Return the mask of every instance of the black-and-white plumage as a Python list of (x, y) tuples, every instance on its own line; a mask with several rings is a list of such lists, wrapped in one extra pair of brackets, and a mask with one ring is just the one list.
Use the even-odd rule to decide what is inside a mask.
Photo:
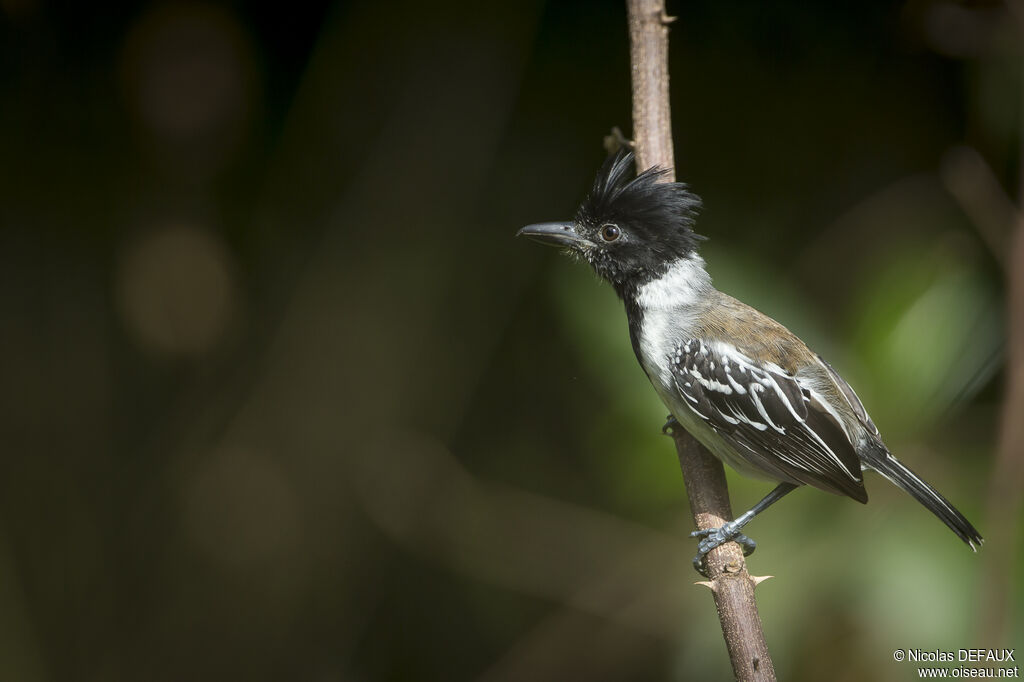
[(740, 453), (743, 462), (740, 466), (774, 480), (810, 485), (866, 502), (867, 495), (863, 485), (860, 462), (850, 445), (850, 436), (826, 407), (822, 398), (792, 375), (773, 363), (759, 365), (725, 342), (707, 343), (699, 339), (689, 339), (680, 345), (671, 360), (674, 389), (689, 403), (689, 409), (726, 442), (732, 451)]
[(565, 247), (588, 262), (598, 275), (610, 282), (624, 301), (633, 348), (646, 374), (675, 419), (710, 451), (742, 473), (779, 482), (779, 486), (750, 511), (720, 529), (704, 532), (697, 561), (720, 543), (735, 539), (751, 549), (754, 544), (738, 532), (754, 515), (797, 486), (808, 485), (867, 503), (862, 471), (872, 468), (906, 491), (935, 514), (974, 550), (983, 541), (979, 533), (946, 499), (890, 454), (857, 395), (834, 369), (781, 324), (714, 288), (696, 248), (701, 238), (691, 230), (700, 202), (682, 183), (661, 182), (663, 172), (652, 168), (632, 177), (632, 154), (620, 153), (607, 161), (572, 222), (531, 225), (519, 232), (543, 242)]

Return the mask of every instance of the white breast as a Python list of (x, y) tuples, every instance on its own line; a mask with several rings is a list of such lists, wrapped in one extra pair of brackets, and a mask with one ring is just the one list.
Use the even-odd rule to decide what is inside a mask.
[(638, 336), (641, 363), (661, 396), (671, 387), (671, 374), (669, 357), (681, 341), (692, 336), (696, 326), (698, 314), (712, 289), (710, 278), (704, 268), (704, 260), (694, 253), (689, 257), (677, 260), (664, 275), (640, 287), (635, 301), (644, 313)]
[(660, 278), (640, 287), (636, 300), (644, 314), (638, 336), (641, 362), (661, 400), (682, 426), (715, 455), (737, 470), (749, 476), (763, 478), (766, 474), (752, 468), (715, 434), (708, 424), (696, 416), (675, 388), (670, 359), (678, 345), (697, 334), (698, 317), (715, 294), (710, 277), (704, 269), (704, 261), (696, 254), (678, 261)]

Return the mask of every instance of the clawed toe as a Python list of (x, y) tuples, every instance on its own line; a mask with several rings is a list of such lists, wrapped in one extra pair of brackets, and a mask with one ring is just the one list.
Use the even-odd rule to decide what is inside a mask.
[(739, 532), (740, 528), (731, 523), (715, 528), (692, 531), (690, 537), (701, 538), (698, 547), (698, 552), (693, 561), (694, 568), (702, 575), (709, 578), (706, 565), (706, 557), (709, 552), (727, 542), (735, 541), (742, 547), (744, 556), (749, 556), (756, 548), (756, 542), (750, 538)]
[(752, 539), (745, 535), (740, 534), (733, 538), (733, 541), (741, 545), (743, 549), (744, 556), (748, 556), (754, 552), (757, 546), (756, 542)]

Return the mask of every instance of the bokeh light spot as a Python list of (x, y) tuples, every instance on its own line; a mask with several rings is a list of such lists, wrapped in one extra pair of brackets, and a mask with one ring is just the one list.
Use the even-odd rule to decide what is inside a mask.
[(180, 3), (163, 7), (148, 14), (135, 26), (127, 41), (124, 57), (129, 89), (142, 122), (160, 137), (188, 138), (236, 121), (243, 112), (248, 88), (246, 49), (235, 20), (222, 10), (207, 6)]
[(219, 239), (207, 231), (186, 225), (175, 225), (156, 230), (128, 249), (122, 256), (116, 284), (119, 307), (124, 324), (138, 343), (148, 351), (166, 354), (194, 354), (209, 351), (223, 337), (237, 311), (238, 298), (230, 255)]
[(227, 568), (232, 569), (260, 561), (288, 559), (293, 553), (300, 531), (300, 517), (294, 491), (272, 459), (257, 453), (235, 449), (224, 449), (213, 453), (202, 465), (194, 478), (184, 486), (183, 512), (185, 529), (190, 538), (212, 559)]

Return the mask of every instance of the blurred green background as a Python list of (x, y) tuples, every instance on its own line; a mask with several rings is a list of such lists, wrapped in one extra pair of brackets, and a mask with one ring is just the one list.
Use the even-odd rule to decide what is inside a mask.
[[(730, 670), (710, 594), (693, 583), (691, 521), (673, 444), (658, 433), (666, 415), (631, 354), (621, 303), (583, 267), (512, 235), (524, 224), (570, 216), (603, 158), (601, 139), (614, 124), (630, 131), (628, 44), (622, 1), (528, 2), (88, 3), (0, 0), (0, 680), (727, 680)], [(946, 494), (992, 541), (974, 556), (928, 512), (877, 476), (868, 475), (869, 506), (806, 489), (787, 498), (749, 528), (760, 544), (750, 570), (778, 576), (757, 588), (761, 613), (780, 680), (913, 680), (914, 665), (892, 661), (893, 649), (1024, 646), (1019, 507), (1001, 521), (986, 502), (995, 469), (1006, 349), (1006, 254), (1020, 174), (1022, 55), (1019, 26), (1001, 3), (670, 2), (672, 98), (678, 173), (706, 202), (697, 230), (710, 237), (704, 252), (717, 285), (782, 321), (832, 362), (854, 384), (893, 451)], [(734, 509), (747, 508), (770, 487), (729, 474)]]

